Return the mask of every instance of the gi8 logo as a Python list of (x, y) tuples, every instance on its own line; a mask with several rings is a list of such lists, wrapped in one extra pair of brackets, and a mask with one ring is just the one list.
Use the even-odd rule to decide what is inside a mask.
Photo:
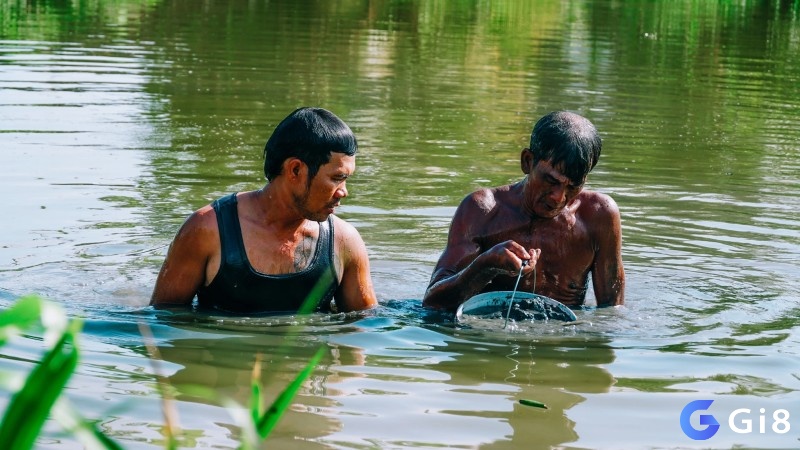
[(699, 430), (693, 427), (690, 420), (693, 413), (697, 411), (703, 411), (708, 409), (714, 400), (696, 400), (687, 404), (683, 409), (680, 416), (680, 424), (683, 431), (690, 438), (696, 440), (706, 440), (715, 435), (720, 427), (719, 422), (711, 415), (703, 414), (699, 416), (699, 423), (706, 426), (706, 428)]

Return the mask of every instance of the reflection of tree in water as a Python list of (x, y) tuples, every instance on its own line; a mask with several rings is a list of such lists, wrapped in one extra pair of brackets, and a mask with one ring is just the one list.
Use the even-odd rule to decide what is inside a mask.
[[(457, 391), (492, 393), (484, 403), (476, 404), (474, 410), (455, 410), (447, 413), (497, 419), (506, 422), (511, 428), (510, 435), (498, 436), (494, 442), (481, 446), (487, 448), (528, 448), (532, 445), (543, 449), (577, 440), (573, 422), (566, 416), (566, 411), (584, 400), (580, 393), (607, 392), (614, 382), (613, 376), (601, 366), (614, 361), (613, 351), (604, 340), (548, 340), (538, 341), (524, 336), (519, 340), (510, 340), (504, 343), (456, 342), (448, 343), (446, 351), (459, 355), (450, 360), (442, 362), (436, 367), (451, 375), (448, 388)], [(518, 399), (528, 399), (542, 402), (549, 406), (547, 410), (520, 405)]]

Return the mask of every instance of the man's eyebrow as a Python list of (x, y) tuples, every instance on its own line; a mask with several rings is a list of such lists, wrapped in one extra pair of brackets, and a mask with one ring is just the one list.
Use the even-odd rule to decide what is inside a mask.
[(569, 178), (559, 173), (555, 174), (551, 172), (546, 172), (545, 175), (548, 178), (557, 182), (562, 183), (565, 181), (571, 181)]

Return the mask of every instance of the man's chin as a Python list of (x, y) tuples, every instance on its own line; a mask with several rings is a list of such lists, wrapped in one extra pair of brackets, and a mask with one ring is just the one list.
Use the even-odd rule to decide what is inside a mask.
[(549, 208), (545, 207), (540, 210), (537, 215), (542, 218), (548, 219), (552, 219), (558, 216), (564, 209), (563, 207), (559, 208)]
[(327, 221), (330, 216), (334, 214), (333, 213), (331, 210), (331, 212), (317, 213), (311, 214), (306, 217), (307, 221), (308, 220), (319, 222), (323, 222)]

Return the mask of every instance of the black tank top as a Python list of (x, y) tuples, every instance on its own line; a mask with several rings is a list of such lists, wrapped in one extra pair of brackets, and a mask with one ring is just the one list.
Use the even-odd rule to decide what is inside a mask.
[(308, 311), (329, 310), (331, 300), (339, 284), (333, 262), (333, 245), (334, 239), (332, 217), (321, 223), (315, 252), (311, 262), (304, 270), (295, 273), (272, 275), (260, 273), (251, 266), (245, 251), (238, 214), (236, 193), (215, 200), (212, 205), (216, 215), (221, 244), (221, 258), (219, 271), (209, 285), (201, 288), (198, 292), (198, 307), (227, 312), (243, 314), (284, 313), (296, 313), (307, 298), (314, 297)]

